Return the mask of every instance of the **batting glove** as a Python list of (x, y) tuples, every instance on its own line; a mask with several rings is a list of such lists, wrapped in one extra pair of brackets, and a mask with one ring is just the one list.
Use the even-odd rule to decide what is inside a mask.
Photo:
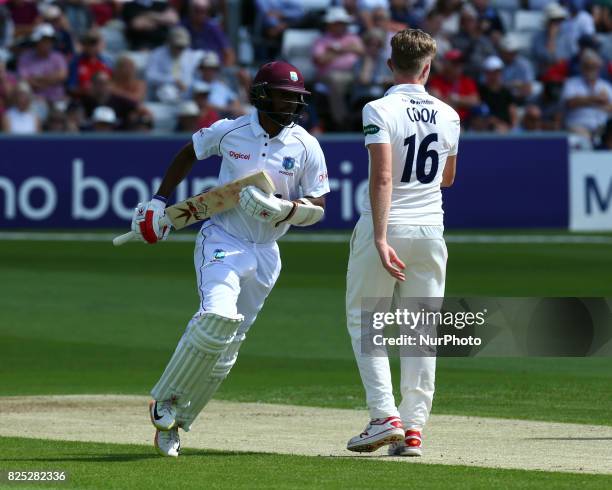
[(165, 219), (165, 213), (166, 201), (156, 195), (152, 200), (146, 203), (139, 203), (136, 208), (132, 220), (131, 229), (146, 243), (153, 244), (159, 241), (166, 240), (170, 232), (171, 227)]
[(272, 224), (277, 224), (285, 219), (291, 212), (296, 204), (286, 200), (280, 199), (271, 194), (266, 193), (254, 186), (247, 186), (240, 191), (240, 205), (247, 214), (258, 220)]

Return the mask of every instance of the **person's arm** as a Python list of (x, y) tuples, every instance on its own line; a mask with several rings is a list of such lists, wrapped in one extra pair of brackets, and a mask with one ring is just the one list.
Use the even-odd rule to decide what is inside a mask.
[(450, 156), (448, 156), (446, 161), (441, 184), (441, 188), (447, 188), (453, 185), (456, 173), (456, 168), (457, 154)]
[(196, 157), (192, 141), (188, 141), (175, 156), (169, 167), (168, 167), (156, 195), (168, 199), (178, 185), (181, 183), (191, 170), (196, 160)]
[(400, 260), (395, 251), (387, 242), (387, 229), (392, 190), (392, 158), (391, 145), (387, 143), (372, 143), (368, 147), (370, 162), (370, 176), (369, 183), (370, 199), (374, 232), (374, 242), (383, 266), (391, 276), (401, 281), (405, 280), (405, 276), (402, 271), (405, 267), (404, 263)]

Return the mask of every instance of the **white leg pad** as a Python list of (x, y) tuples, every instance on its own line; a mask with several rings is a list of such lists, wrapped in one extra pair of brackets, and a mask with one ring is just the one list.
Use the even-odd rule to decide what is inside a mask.
[(207, 376), (199, 382), (195, 389), (197, 393), (192, 399), (190, 405), (177, 407), (177, 421), (179, 426), (185, 431), (189, 431), (193, 422), (205, 406), (212, 398), (236, 362), (240, 346), (247, 335), (243, 333), (236, 335), (234, 339), (220, 358)]
[(177, 406), (187, 406), (192, 403), (199, 391), (198, 388), (202, 380), (209, 376), (223, 353), (233, 341), (237, 331), (244, 318), (241, 314), (231, 318), (208, 312), (192, 320), (160, 379), (151, 392), (152, 397), (159, 401), (172, 399), (176, 400)]

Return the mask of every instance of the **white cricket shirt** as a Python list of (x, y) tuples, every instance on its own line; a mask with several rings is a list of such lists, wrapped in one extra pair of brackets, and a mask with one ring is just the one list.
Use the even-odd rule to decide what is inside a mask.
[[(222, 185), (260, 170), (265, 170), (274, 182), (276, 188), (275, 195), (283, 199), (292, 200), (306, 196), (319, 197), (329, 192), (328, 174), (323, 153), (318, 141), (298, 124), (284, 129), (276, 136), (271, 138), (259, 123), (257, 111), (233, 120), (223, 119), (206, 128), (201, 129), (192, 136), (196, 157), (200, 160), (216, 155), (222, 157), (218, 183)], [(232, 235), (256, 243), (268, 243), (276, 240), (288, 231), (290, 224), (282, 224), (277, 227), (260, 221), (248, 215), (239, 206), (233, 209), (213, 216), (210, 221), (220, 226)]]
[[(392, 177), (393, 185), (388, 224), (433, 225), (443, 225), (442, 195), (440, 186), (447, 157), (457, 154), (460, 128), (460, 121), (457, 112), (448, 105), (427, 93), (422, 85), (403, 84), (391, 87), (383, 97), (367, 104), (363, 110), (363, 123), (366, 146), (372, 143), (390, 143), (392, 150)], [(366, 195), (362, 214), (371, 215), (370, 195)]]

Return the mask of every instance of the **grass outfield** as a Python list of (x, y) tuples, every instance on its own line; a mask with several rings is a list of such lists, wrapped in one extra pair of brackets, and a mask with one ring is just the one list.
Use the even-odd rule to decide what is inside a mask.
[[(106, 393), (145, 394), (161, 372), (197, 302), (193, 273), (191, 244), (171, 243), (151, 248), (133, 244), (118, 249), (103, 243), (47, 242), (6, 242), (0, 242), (0, 255), (3, 259), (0, 307), (2, 314), (0, 341), (3, 348), (3, 367), (0, 371), (0, 395), (84, 393)], [(281, 243), (285, 270), (243, 347), (239, 362), (220, 392), (219, 398), (242, 401), (259, 401), (332, 407), (364, 407), (363, 393), (344, 324), (344, 281), (347, 245), (342, 243)], [(612, 425), (610, 382), (612, 359), (473, 359), (440, 359), (434, 413), (474, 415)], [(538, 244), (453, 244), (449, 244), (448, 295), (541, 295), (612, 296), (611, 272), (612, 247), (595, 244), (542, 245)]]
[(449, 484), (455, 489), (526, 488), (555, 488), (559, 489), (590, 488), (609, 489), (612, 485), (612, 476), (478, 468), (474, 467), (368, 461), (361, 459), (288, 456), (247, 452), (228, 452), (185, 450), (178, 460), (158, 458), (147, 446), (52, 441), (14, 438), (0, 438), (0, 469), (23, 470), (51, 470), (68, 472), (68, 481), (53, 485), (28, 485), (14, 483), (0, 486), (8, 488), (61, 488), (149, 489), (172, 485), (177, 488), (195, 488), (199, 489), (232, 488), (267, 489), (324, 488), (328, 489), (345, 488), (387, 488), (406, 487), (412, 483), (419, 488), (448, 488)]

